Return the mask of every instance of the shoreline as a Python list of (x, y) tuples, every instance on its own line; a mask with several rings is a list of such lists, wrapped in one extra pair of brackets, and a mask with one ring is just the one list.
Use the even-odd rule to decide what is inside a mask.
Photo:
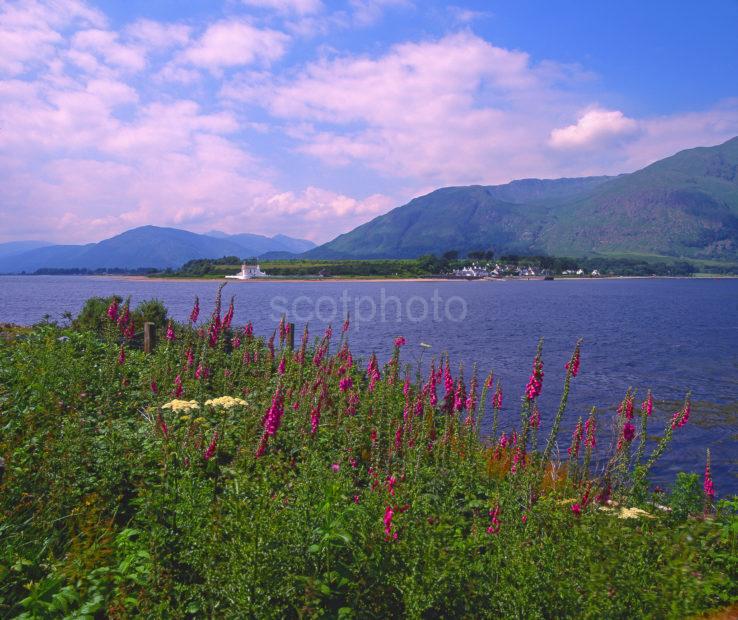
[(153, 277), (138, 275), (98, 275), (80, 276), (87, 278), (105, 278), (126, 281), (175, 282), (202, 282), (265, 283), (338, 283), (365, 282), (369, 283), (388, 282), (408, 283), (419, 282), (488, 282), (493, 283), (508, 282), (532, 282), (583, 281), (638, 280), (711, 280), (738, 279), (738, 275), (727, 275), (712, 274), (703, 276), (609, 276), (587, 277), (556, 277), (552, 280), (547, 280), (537, 277), (516, 277), (493, 279), (473, 279), (438, 277), (392, 278), (373, 277), (369, 278), (334, 277), (322, 278), (258, 278), (243, 280), (220, 278), (177, 277)]
[[(555, 277), (551, 280), (545, 280), (541, 277), (515, 277), (488, 279), (478, 278), (473, 279), (440, 277), (385, 278), (379, 277), (327, 277), (323, 278), (291, 277), (256, 278), (244, 280), (226, 278), (182, 277), (167, 277), (136, 275), (108, 274), (88, 274), (84, 275), (58, 274), (49, 277), (76, 277), (90, 280), (101, 279), (136, 282), (194, 282), (275, 283), (369, 283), (390, 282), (405, 283), (428, 282), (488, 282), (492, 283), (511, 282), (552, 282), (632, 280), (729, 280), (738, 279), (738, 274), (708, 274), (693, 276), (640, 276), (634, 275), (612, 276), (582, 277), (567, 277), (563, 276)], [(0, 274), (0, 277), (39, 277), (32, 274)]]

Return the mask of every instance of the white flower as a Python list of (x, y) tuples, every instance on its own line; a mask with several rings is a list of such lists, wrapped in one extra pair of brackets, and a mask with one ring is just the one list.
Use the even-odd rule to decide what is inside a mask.
[(206, 406), (219, 407), (226, 409), (232, 408), (236, 406), (241, 406), (246, 405), (246, 401), (239, 398), (235, 398), (230, 396), (224, 396), (216, 398), (207, 400), (205, 403)]
[(175, 399), (161, 406), (162, 409), (170, 409), (175, 412), (186, 411), (190, 411), (195, 409), (199, 409), (199, 404), (194, 400), (188, 401)]

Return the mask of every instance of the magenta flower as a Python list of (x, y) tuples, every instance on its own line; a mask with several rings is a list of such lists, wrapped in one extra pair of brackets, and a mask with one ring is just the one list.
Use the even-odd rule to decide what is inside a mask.
[(577, 347), (571, 360), (565, 364), (565, 369), (571, 372), (571, 377), (576, 377), (579, 371), (580, 363), (580, 351), (578, 347)]
[(233, 317), (234, 313), (234, 297), (231, 297), (228, 309), (222, 320), (222, 329), (225, 330), (229, 328), (232, 322)]
[(217, 448), (217, 444), (218, 434), (216, 430), (213, 435), (212, 439), (208, 447), (203, 453), (203, 459), (208, 462), (215, 454)]
[(631, 420), (634, 415), (634, 406), (633, 397), (628, 393), (624, 399), (619, 405), (618, 410), (619, 415), (624, 416), (627, 420)]
[(463, 410), (465, 405), (466, 397), (465, 388), (462, 377), (460, 377), (457, 382), (456, 390), (454, 396), (453, 409), (455, 412), (459, 412)]
[(176, 337), (175, 334), (173, 327), (172, 321), (169, 321), (167, 328), (166, 334), (165, 336), (168, 341), (174, 341)]
[(715, 493), (713, 481), (711, 475), (711, 470), (710, 451), (711, 450), (707, 449), (707, 453), (705, 470), (704, 477), (704, 482), (703, 486), (705, 495), (709, 502), (714, 503)]
[(320, 410), (319, 406), (315, 406), (311, 411), (311, 434), (314, 435), (316, 434), (320, 421)]
[(642, 409), (646, 412), (647, 416), (651, 416), (653, 408), (653, 397), (651, 392), (649, 391), (646, 401), (642, 405)]
[(263, 425), (264, 429), (263, 435), (255, 456), (259, 457), (263, 455), (266, 449), (268, 439), (276, 434), (280, 426), (284, 412), (284, 398), (281, 392), (281, 388), (277, 387), (274, 394), (271, 405), (264, 417)]
[(342, 333), (344, 334), (349, 331), (350, 323), (350, 319), (348, 315), (347, 316), (342, 327)]
[(572, 512), (576, 517), (580, 517), (581, 515), (582, 509), (579, 503), (574, 503), (571, 507)]
[(503, 398), (503, 393), (501, 387), (498, 382), (498, 386), (495, 393), (493, 397), (493, 401), (492, 402), (493, 408), (498, 409), (498, 410), (502, 408)]
[(530, 377), (525, 391), (526, 397), (529, 401), (534, 399), (539, 396), (542, 390), (542, 383), (544, 374), (543, 369), (543, 363), (541, 357), (537, 354), (534, 360), (532, 373)]
[(683, 409), (674, 413), (672, 417), (672, 423), (671, 425), (672, 429), (680, 428), (684, 426), (688, 422), (691, 410), (691, 404), (688, 400)]
[(395, 339), (394, 343), (397, 348), (404, 346), (406, 343), (406, 339), (402, 336), (400, 336)]
[(584, 431), (584, 429), (581, 418), (580, 418), (572, 434), (572, 441), (571, 445), (567, 450), (570, 457), (577, 459), (579, 456), (580, 449)]
[(126, 357), (125, 350), (123, 346), (121, 346), (117, 362), (119, 365), (123, 365), (126, 361)]
[(186, 352), (186, 365), (189, 369), (190, 368), (194, 365), (194, 356), (192, 351), (189, 347)]
[(592, 449), (596, 448), (596, 420), (592, 414), (585, 423), (585, 447)]
[(338, 473), (340, 470), (340, 464), (338, 463), (333, 463), (331, 466), (331, 468), (334, 473)]
[(623, 438), (627, 443), (633, 440), (635, 436), (635, 428), (632, 423), (628, 421), (623, 427)]
[(532, 412), (529, 418), (529, 424), (531, 428), (535, 429), (539, 428), (541, 419), (540, 411), (536, 403), (534, 403), (532, 408)]
[(160, 414), (158, 420), (160, 429), (164, 437), (167, 438), (168, 436), (168, 426), (165, 421), (161, 415)]
[(182, 397), (183, 389), (181, 377), (179, 374), (175, 377), (174, 384), (173, 396), (176, 398)]
[(129, 307), (127, 302), (124, 307), (123, 312), (118, 318), (117, 324), (121, 332), (124, 333), (127, 326), (130, 320), (130, 312)]
[(394, 445), (396, 450), (400, 450), (402, 448), (403, 428), (402, 424), (400, 424), (397, 429), (395, 435)]
[(150, 383), (150, 388), (153, 394), (158, 394), (159, 389), (158, 388), (157, 382), (154, 380), (153, 379)]
[(367, 368), (367, 376), (370, 382), (369, 385), (369, 391), (373, 391), (375, 387), (376, 383), (380, 378), (377, 359), (375, 354), (373, 353), (369, 361)]
[(118, 301), (114, 298), (107, 310), (107, 315), (111, 321), (116, 322), (118, 317)]
[(282, 356), (282, 357), (278, 366), (278, 374), (283, 375), (285, 372), (286, 365), (286, 361), (285, 356)]
[(446, 396), (447, 398), (453, 393), (454, 388), (454, 384), (450, 369), (449, 363), (447, 358), (446, 363), (444, 370), (444, 385)]
[(191, 323), (196, 323), (198, 319), (200, 310), (199, 303), (199, 299), (196, 295), (195, 300), (189, 319)]
[(392, 523), (395, 512), (389, 504), (386, 508), (385, 513), (383, 519), (384, 526), (385, 538), (388, 541), (393, 539), (397, 539), (398, 535), (396, 531), (393, 532), (392, 527)]
[(352, 388), (353, 384), (353, 379), (349, 377), (345, 377), (340, 380), (339, 385), (339, 389), (343, 392), (347, 391)]
[(487, 530), (487, 534), (496, 534), (500, 532), (501, 523), (499, 517), (501, 511), (499, 504), (489, 511), (490, 520), (490, 524)]

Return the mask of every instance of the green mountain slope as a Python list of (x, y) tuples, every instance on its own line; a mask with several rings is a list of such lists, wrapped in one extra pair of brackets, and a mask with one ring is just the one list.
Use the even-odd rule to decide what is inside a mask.
[(544, 253), (556, 255), (580, 255), (630, 253), (728, 260), (738, 259), (738, 137), (720, 145), (683, 151), (634, 173), (611, 177), (547, 180), (528, 179), (499, 186), (448, 187), (434, 191), (371, 221), (305, 254), (310, 257), (378, 258), (383, 257), (411, 257), (454, 249), (463, 252), (493, 248), (499, 253)]

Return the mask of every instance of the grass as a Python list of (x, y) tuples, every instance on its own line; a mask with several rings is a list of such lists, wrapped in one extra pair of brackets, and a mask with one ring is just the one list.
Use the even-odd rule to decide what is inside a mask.
[[(229, 324), (233, 311), (218, 308), (210, 320), (173, 325), (153, 354), (145, 355), (122, 336), (131, 318), (124, 308), (112, 304), (98, 332), (64, 330), (49, 324), (35, 328), (25, 340), (0, 344), (0, 452), (6, 463), (0, 490), (0, 614), (4, 617), (139, 617), (184, 618), (207, 617), (411, 617), (630, 618), (634, 617), (683, 618), (738, 602), (738, 500), (716, 502), (696, 475), (680, 474), (668, 496), (651, 490), (647, 470), (689, 418), (689, 398), (671, 418), (661, 419), (627, 393), (618, 412), (583, 419), (563, 458), (557, 457), (558, 429), (579, 369), (579, 347), (570, 359), (559, 412), (551, 428), (541, 428), (536, 412), (543, 360), (540, 347), (525, 397), (517, 403), (493, 377), (452, 368), (447, 358), (435, 360), (427, 378), (418, 376), (402, 362), (403, 339), (398, 337), (388, 364), (352, 358), (347, 332), (303, 336), (291, 350), (284, 325), (268, 338)], [(640, 447), (650, 424), (664, 430), (653, 452)]]

